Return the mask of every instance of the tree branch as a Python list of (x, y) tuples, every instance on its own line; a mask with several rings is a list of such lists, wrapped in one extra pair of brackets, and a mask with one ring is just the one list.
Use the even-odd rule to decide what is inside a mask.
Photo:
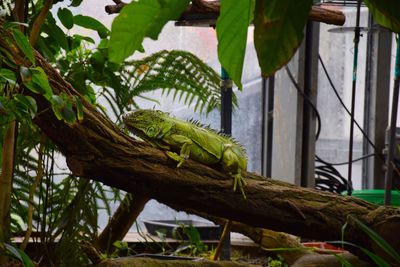
[(32, 29), (30, 35), (29, 40), (32, 46), (35, 46), (36, 42), (40, 32), (40, 30), (51, 7), (53, 4), (53, 0), (47, 0), (44, 5), (38, 16), (35, 20), (32, 26)]
[[(180, 19), (185, 20), (189, 20), (190, 17), (195, 14), (203, 14), (214, 15), (216, 20), (217, 16), (218, 18), (220, 7), (220, 1), (193, 0), (191, 4), (182, 15)], [(309, 20), (319, 22), (328, 23), (326, 24), (343, 25), (345, 22), (345, 15), (341, 11), (323, 8), (317, 6), (313, 6), (309, 14)], [(126, 3), (119, 1), (114, 5), (109, 5), (105, 6), (105, 10), (108, 14), (112, 14), (119, 13)]]

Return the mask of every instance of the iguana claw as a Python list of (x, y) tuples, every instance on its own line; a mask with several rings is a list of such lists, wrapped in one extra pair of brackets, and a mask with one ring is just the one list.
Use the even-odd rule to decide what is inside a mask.
[(181, 156), (174, 152), (168, 151), (166, 151), (166, 155), (173, 160), (177, 162), (178, 162), (177, 167), (178, 168), (185, 162), (186, 158)]
[(246, 198), (247, 200), (243, 187), (247, 184), (241, 175), (242, 174), (236, 174), (232, 175), (234, 178), (234, 183), (233, 190), (235, 193), (238, 186), (239, 186), (241, 192), (245, 200)]

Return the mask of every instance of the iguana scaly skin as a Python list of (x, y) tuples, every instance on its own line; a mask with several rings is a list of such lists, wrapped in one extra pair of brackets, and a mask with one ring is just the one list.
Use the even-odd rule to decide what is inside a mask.
[(233, 192), (239, 187), (245, 199), (246, 197), (243, 188), (245, 182), (241, 174), (247, 167), (247, 160), (245, 151), (243, 147), (231, 138), (220, 134), (208, 127), (193, 121), (184, 121), (171, 117), (166, 113), (156, 110), (138, 110), (127, 114), (122, 118), (128, 130), (156, 147), (166, 150), (166, 154), (173, 160), (178, 162), (177, 167), (179, 167), (189, 158), (207, 165), (211, 165), (220, 163), (223, 167), (234, 179)]

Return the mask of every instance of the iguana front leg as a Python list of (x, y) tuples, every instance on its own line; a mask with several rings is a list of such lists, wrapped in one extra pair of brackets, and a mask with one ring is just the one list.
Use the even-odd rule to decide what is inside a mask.
[(224, 147), (224, 151), (222, 160), (224, 169), (228, 171), (229, 173), (234, 179), (233, 191), (235, 192), (237, 188), (238, 187), (239, 187), (242, 194), (246, 200), (246, 196), (243, 187), (244, 187), (246, 183), (241, 174), (243, 166), (245, 168), (246, 162), (241, 159), (238, 157), (236, 153), (232, 150), (232, 146), (229, 144), (225, 144)]
[(181, 147), (180, 149), (180, 153), (178, 154), (174, 152), (170, 151), (166, 152), (167, 156), (171, 158), (173, 160), (178, 162), (177, 168), (178, 166), (178, 168), (183, 164), (185, 160), (189, 158), (190, 154), (190, 150), (193, 143), (192, 140), (187, 137), (182, 135), (178, 135), (174, 134), (175, 135), (170, 135), (165, 141), (172, 146)]

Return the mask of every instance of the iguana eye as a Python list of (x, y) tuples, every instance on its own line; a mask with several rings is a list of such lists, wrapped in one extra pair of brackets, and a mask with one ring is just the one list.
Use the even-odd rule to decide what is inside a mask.
[(156, 135), (156, 131), (155, 127), (151, 126), (147, 128), (147, 132), (146, 130), (148, 136), (150, 137), (154, 137)]

